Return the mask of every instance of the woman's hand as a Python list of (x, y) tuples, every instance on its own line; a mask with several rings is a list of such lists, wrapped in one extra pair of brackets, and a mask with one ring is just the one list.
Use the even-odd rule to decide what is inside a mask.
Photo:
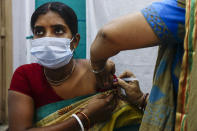
[(115, 109), (117, 101), (116, 103), (116, 97), (114, 93), (109, 93), (111, 94), (100, 94), (92, 98), (92, 100), (90, 100), (88, 104), (81, 112), (85, 113), (89, 118), (90, 120), (91, 125), (92, 125), (98, 122), (101, 122), (110, 118), (112, 114), (112, 111)]
[[(97, 90), (100, 91), (104, 91), (110, 89), (111, 89), (111, 88), (113, 84), (113, 76), (115, 72), (115, 66), (114, 62), (113, 62), (109, 60), (108, 60), (105, 65), (103, 69), (103, 71), (101, 68), (101, 72), (97, 73), (94, 73), (96, 78), (97, 83), (96, 86)], [(91, 63), (93, 71), (96, 68), (95, 65)]]
[[(139, 82), (137, 80), (133, 80), (133, 81), (126, 82), (120, 78), (132, 78), (130, 77), (136, 78), (134, 74), (133, 73), (129, 71), (126, 71), (120, 75), (117, 82), (116, 82), (113, 84), (119, 88), (119, 92), (120, 96), (122, 96), (124, 98), (131, 104), (139, 106), (142, 103), (143, 99), (143, 94), (141, 90), (140, 91)], [(123, 96), (120, 92), (120, 88), (123, 88), (125, 90), (126, 94), (126, 96)]]

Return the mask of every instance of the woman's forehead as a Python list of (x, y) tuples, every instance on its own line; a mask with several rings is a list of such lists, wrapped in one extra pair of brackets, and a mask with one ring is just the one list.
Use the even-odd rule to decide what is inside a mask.
[(40, 15), (37, 20), (35, 24), (35, 26), (48, 25), (62, 25), (67, 26), (66, 22), (64, 20), (59, 14), (55, 12), (50, 11), (45, 14)]

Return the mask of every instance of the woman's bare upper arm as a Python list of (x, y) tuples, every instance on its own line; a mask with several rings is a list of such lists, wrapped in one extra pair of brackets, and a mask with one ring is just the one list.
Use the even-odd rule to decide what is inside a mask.
[(118, 53), (123, 50), (127, 50), (134, 49), (149, 47), (158, 45), (159, 41), (158, 37), (156, 35), (144, 17), (140, 12), (133, 14), (129, 14), (121, 17), (112, 21), (101, 28), (91, 46), (91, 50), (90, 51), (91, 55), (91, 60), (95, 62), (106, 59), (117, 54)]
[(34, 107), (34, 103), (32, 98), (31, 97), (21, 93), (14, 91), (9, 91), (8, 94), (8, 105), (9, 123), (9, 130), (12, 131), (12, 130), (16, 131), (20, 131), (25, 130), (32, 127), (33, 125)]
[[(109, 38), (109, 39), (115, 41), (113, 42), (116, 43), (122, 45), (120, 46), (121, 50), (127, 49), (131, 49), (142, 48), (157, 45), (157, 44), (159, 40), (146, 20), (143, 15), (139, 12), (138, 13), (130, 14), (126, 15), (114, 20), (110, 23), (105, 26), (104, 25), (104, 30), (108, 31), (106, 33), (106, 34)], [(111, 36), (113, 38), (110, 38)]]

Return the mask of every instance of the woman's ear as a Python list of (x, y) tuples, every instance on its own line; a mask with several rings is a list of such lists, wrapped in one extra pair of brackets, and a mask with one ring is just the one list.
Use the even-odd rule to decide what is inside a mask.
[(73, 45), (73, 49), (76, 49), (79, 43), (80, 39), (80, 35), (81, 34), (77, 33), (74, 38), (72, 43)]

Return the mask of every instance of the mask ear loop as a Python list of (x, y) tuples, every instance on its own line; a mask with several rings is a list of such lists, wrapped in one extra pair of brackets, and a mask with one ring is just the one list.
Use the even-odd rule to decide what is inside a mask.
[[(73, 50), (72, 51), (74, 57), (76, 47), (75, 47), (73, 43)], [(75, 37), (74, 35), (70, 41), (70, 42), (74, 42), (72, 41), (76, 38)]]
[(74, 35), (70, 41), (70, 43), (74, 40), (75, 36)]
[[(71, 50), (74, 55), (74, 52), (76, 48), (73, 43), (73, 50)], [(74, 35), (70, 41), (70, 45), (71, 43), (71, 41), (72, 43), (75, 37)]]
[[(70, 43), (73, 42), (73, 41), (75, 37), (74, 35), (70, 41)], [(73, 48), (73, 52), (76, 48), (73, 43), (74, 50)]]

